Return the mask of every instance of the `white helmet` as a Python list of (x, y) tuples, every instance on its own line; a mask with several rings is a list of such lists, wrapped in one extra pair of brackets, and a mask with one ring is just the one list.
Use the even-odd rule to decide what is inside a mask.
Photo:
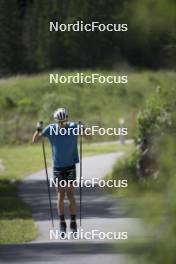
[(68, 113), (66, 109), (64, 108), (58, 108), (54, 113), (53, 118), (54, 116), (54, 120), (57, 122), (60, 121), (64, 121), (63, 122), (68, 120)]

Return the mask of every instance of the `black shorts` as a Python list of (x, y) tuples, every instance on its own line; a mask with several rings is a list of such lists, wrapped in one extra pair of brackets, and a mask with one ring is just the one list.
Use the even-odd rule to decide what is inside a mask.
[(60, 168), (56, 167), (53, 168), (54, 181), (55, 180), (57, 179), (58, 183), (58, 186), (60, 181), (65, 181), (67, 183), (69, 182), (70, 183), (76, 180), (76, 166), (74, 165), (72, 166)]

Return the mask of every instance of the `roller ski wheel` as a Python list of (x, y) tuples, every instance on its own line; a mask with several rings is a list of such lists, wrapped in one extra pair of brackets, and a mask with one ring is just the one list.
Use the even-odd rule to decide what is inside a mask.
[(72, 234), (73, 239), (78, 237), (78, 234), (76, 221), (71, 221), (70, 226), (70, 227)]
[(67, 229), (66, 225), (66, 222), (65, 221), (61, 221), (60, 224), (60, 231), (61, 237), (62, 239), (66, 239), (67, 238), (66, 227)]

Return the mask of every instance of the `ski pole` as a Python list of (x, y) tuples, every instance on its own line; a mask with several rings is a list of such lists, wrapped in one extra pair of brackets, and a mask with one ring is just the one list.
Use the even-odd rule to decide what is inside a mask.
[[(46, 157), (45, 145), (43, 137), (42, 138), (42, 145), (43, 155), (44, 163), (46, 178), (47, 187), (48, 195), (49, 202), (50, 214), (52, 227), (54, 228), (54, 222), (53, 213), (51, 200), (51, 196), (49, 184), (48, 170), (47, 166)], [(43, 126), (43, 122), (39, 122), (42, 124)]]
[[(82, 190), (81, 186), (82, 174), (82, 131), (80, 128), (80, 180), (79, 184), (80, 200), (80, 227), (82, 224)], [(82, 124), (83, 123), (79, 122), (80, 126), (81, 129)]]

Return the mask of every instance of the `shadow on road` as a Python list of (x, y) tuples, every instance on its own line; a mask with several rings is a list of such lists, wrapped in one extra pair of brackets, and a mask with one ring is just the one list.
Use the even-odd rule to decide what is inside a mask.
[[(82, 200), (82, 210), (83, 218), (100, 218), (104, 217), (109, 218), (119, 218), (127, 216), (122, 208), (122, 203), (121, 199), (116, 200), (106, 194), (104, 189), (99, 187), (89, 188), (83, 187), (82, 190), (83, 199)], [(19, 190), (19, 194), (30, 207), (32, 207), (32, 212), (35, 219), (39, 221), (46, 220), (50, 219), (49, 211), (48, 196), (47, 190), (46, 181), (42, 180), (30, 180), (20, 183)], [(56, 207), (56, 193), (55, 188), (51, 188), (52, 199), (52, 203), (54, 214), (54, 218), (57, 219), (58, 217)], [(69, 216), (68, 207), (68, 203), (67, 198), (65, 198), (66, 218), (70, 217)], [(76, 188), (76, 198), (79, 211), (79, 188)]]
[[(109, 243), (84, 243), (80, 242), (74, 243), (66, 241), (67, 242), (51, 243), (37, 243), (0, 245), (0, 257), (1, 255), (0, 263), (78, 263), (74, 261), (80, 259), (85, 263), (97, 263), (97, 258), (102, 257), (102, 263), (107, 263), (106, 260), (118, 260), (117, 258), (127, 254), (141, 254), (147, 250), (149, 250), (149, 245), (146, 244), (142, 245), (138, 245), (131, 247), (123, 245), (125, 244), (115, 246)], [(94, 261), (90, 262), (92, 256), (94, 256)], [(127, 263), (126, 261), (124, 262), (120, 261), (120, 263)], [(116, 261), (112, 263), (119, 263)]]

